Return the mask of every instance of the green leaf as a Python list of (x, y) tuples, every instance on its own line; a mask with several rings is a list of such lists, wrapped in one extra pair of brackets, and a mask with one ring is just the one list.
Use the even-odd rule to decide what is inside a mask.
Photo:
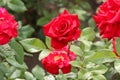
[(39, 55), (39, 60), (41, 60), (50, 54), (50, 50), (46, 49), (44, 49)]
[(22, 1), (23, 0), (10, 0), (7, 2), (7, 6), (12, 10), (16, 12), (23, 12), (27, 10), (27, 9)]
[(2, 71), (0, 69), (0, 80), (4, 80), (4, 75)]
[[(93, 78), (93, 74), (94, 76), (104, 74), (107, 70), (108, 68), (106, 66), (102, 65), (96, 65), (91, 68), (81, 68), (79, 72), (78, 73), (78, 79), (83, 80), (95, 80)], [(99, 79), (102, 80), (102, 79), (104, 76), (101, 78)], [(104, 80), (104, 79), (103, 78), (103, 80)]]
[(5, 80), (3, 79), (4, 77), (4, 76), (8, 71), (9, 70), (4, 63), (1, 62), (0, 65), (0, 80)]
[(70, 63), (72, 66), (80, 68), (82, 64), (81, 61), (71, 61)]
[(99, 64), (109, 62), (113, 62), (111, 61), (115, 60), (116, 56), (112, 51), (106, 50), (99, 50), (101, 51), (97, 51), (94, 55), (89, 58), (89, 60), (95, 63)]
[(44, 77), (44, 80), (54, 80), (56, 79), (52, 76), (54, 75), (48, 75)]
[(92, 51), (84, 52), (84, 62), (87, 62), (85, 63), (89, 62), (89, 58), (91, 58), (95, 53), (95, 51), (91, 50)]
[(75, 79), (77, 76), (77, 74), (72, 72), (68, 73), (63, 75), (67, 76), (65, 77), (68, 78)]
[(0, 46), (0, 56), (6, 58), (7, 57), (14, 56), (15, 55), (15, 51), (7, 44), (5, 45)]
[(102, 49), (106, 48), (107, 45), (106, 45), (104, 41), (96, 41), (98, 42), (94, 42), (93, 45), (96, 46), (94, 47), (98, 49)]
[(80, 39), (81, 38), (84, 40), (93, 41), (95, 37), (95, 33), (93, 29), (90, 27), (86, 27), (88, 28), (84, 28), (82, 31)]
[(45, 77), (45, 72), (42, 68), (37, 65), (32, 69), (32, 71), (33, 75), (39, 80), (43, 80), (44, 75)]
[(48, 12), (50, 11), (44, 10), (43, 11), (44, 16), (49, 17), (51, 17), (51, 14)]
[(41, 27), (47, 23), (51, 20), (51, 16), (52, 16), (47, 10), (43, 10), (44, 17), (39, 18), (37, 21), (37, 25), (41, 26)]
[(15, 80), (26, 80), (24, 79), (16, 78)]
[(33, 27), (30, 25), (26, 25), (22, 27), (19, 29), (19, 36), (16, 38), (20, 38), (18, 39), (22, 40), (26, 38), (31, 37), (32, 33), (35, 31)]
[(7, 73), (8, 71), (7, 67), (4, 65), (6, 64), (0, 63), (0, 71), (4, 72), (2, 73)]
[(87, 10), (91, 10), (91, 5), (86, 1), (81, 1), (80, 4), (81, 5), (83, 9)]
[(88, 22), (89, 26), (93, 29), (97, 26), (96, 25), (93, 18), (90, 18)]
[(70, 50), (74, 52), (76, 55), (81, 56), (83, 53), (80, 47), (73, 45), (71, 45), (70, 48)]
[(42, 26), (49, 22), (50, 20), (50, 18), (48, 17), (42, 17), (37, 20), (37, 25)]
[(22, 71), (17, 69), (12, 73), (12, 76), (11, 74), (10, 79), (14, 79), (20, 77), (22, 73)]
[(27, 69), (27, 65), (25, 63), (21, 64), (20, 64), (12, 57), (10, 57), (6, 59), (8, 63), (9, 63), (13, 66), (17, 68), (19, 68), (25, 70)]
[[(107, 80), (110, 80), (115, 77), (112, 76), (116, 76), (116, 72), (118, 74), (114, 67), (110, 66), (112, 65), (110, 63), (108, 71), (104, 74), (106, 76)], [(118, 78), (118, 80), (119, 80), (119, 79)]]
[(10, 70), (8, 70), (8, 74), (7, 72), (6, 75), (7, 77), (11, 77), (11, 75), (15, 72), (16, 68), (17, 67), (12, 66), (7, 68)]
[(76, 14), (78, 14), (79, 19), (84, 21), (85, 20), (85, 16), (87, 13), (87, 11), (80, 9), (75, 9), (74, 12)]
[(91, 68), (87, 70), (91, 72), (94, 74), (104, 74), (108, 69), (106, 66), (102, 65), (97, 65), (95, 66), (94, 66)]
[(12, 49), (14, 49), (16, 53), (15, 56), (16, 60), (21, 64), (23, 63), (24, 59), (24, 51), (22, 46), (14, 40), (10, 40), (12, 41), (8, 44), (10, 45)]
[(51, 48), (51, 38), (46, 36), (46, 41), (45, 39), (46, 42), (46, 44), (50, 50)]
[(85, 40), (80, 37), (78, 40), (83, 43), (81, 44), (84, 44), (84, 51), (90, 51), (92, 44), (92, 42), (87, 40)]
[(8, 1), (9, 0), (0, 0), (0, 6), (5, 6)]
[(104, 75), (93, 75), (92, 80), (99, 80), (97, 79), (102, 80), (107, 80)]
[(81, 50), (84, 51), (85, 47), (84, 43), (81, 41), (74, 41), (74, 45), (75, 45), (79, 47), (80, 47)]
[(83, 80), (89, 79), (90, 80), (92, 75), (92, 73), (84, 69), (81, 69), (78, 73), (78, 79)]
[(45, 47), (44, 43), (40, 40), (36, 38), (28, 38), (30, 39), (26, 39), (21, 41), (20, 42), (26, 51), (30, 52), (31, 53), (35, 53), (40, 51), (44, 49), (45, 49)]
[(31, 37), (32, 33), (35, 31), (34, 28), (30, 25), (26, 25), (22, 27), (22, 31), (25, 36), (26, 34), (26, 37)]
[(28, 80), (36, 80), (36, 78), (32, 75), (33, 74), (27, 71), (25, 73), (25, 79)]
[(119, 72), (120, 74), (120, 58), (116, 60), (115, 59), (114, 66), (118, 73)]
[(116, 43), (116, 50), (118, 55), (120, 55), (120, 38), (117, 38)]
[(66, 76), (65, 76), (61, 70), (59, 70), (59, 73), (56, 77), (57, 80), (67, 80)]

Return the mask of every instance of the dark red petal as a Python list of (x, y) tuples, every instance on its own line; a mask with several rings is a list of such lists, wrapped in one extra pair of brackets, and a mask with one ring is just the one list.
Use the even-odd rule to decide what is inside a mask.
[(52, 38), (51, 41), (51, 46), (56, 49), (59, 49), (65, 47), (68, 43), (69, 42), (65, 42), (61, 40), (62, 41), (60, 41), (56, 39)]
[[(117, 13), (116, 11), (116, 15), (114, 15), (113, 19), (109, 20), (108, 23), (114, 23), (118, 21), (120, 21), (120, 8)], [(109, 15), (109, 17), (110, 17), (110, 16)]]
[(50, 28), (52, 23), (54, 23), (55, 19), (54, 19), (47, 24), (43, 26), (43, 30), (45, 35), (47, 36), (51, 35), (49, 34), (49, 30)]
[(71, 65), (70, 64), (66, 66), (65, 66), (61, 69), (64, 74), (71, 72)]
[(64, 9), (63, 13), (60, 15), (69, 14), (69, 12), (65, 9)]
[(9, 35), (2, 33), (4, 34), (0, 34), (0, 45), (2, 45), (8, 43), (12, 37), (8, 36)]

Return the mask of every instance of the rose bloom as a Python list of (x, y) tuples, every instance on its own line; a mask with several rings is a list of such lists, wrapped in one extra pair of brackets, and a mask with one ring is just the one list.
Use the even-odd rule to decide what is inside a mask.
[(116, 57), (120, 57), (119, 56), (116, 50), (116, 44), (117, 38), (113, 38), (112, 44), (113, 46), (112, 45), (113, 49), (114, 54), (115, 52)]
[(76, 59), (76, 55), (73, 53), (75, 52), (73, 52), (69, 50), (68, 51), (68, 46), (66, 46), (60, 49), (55, 49), (54, 51), (64, 52), (68, 55), (69, 55), (70, 60), (75, 60)]
[(100, 30), (100, 34), (102, 37), (103, 38), (107, 38), (109, 40), (115, 37), (120, 37), (120, 0), (106, 0), (106, 2), (105, 2), (100, 6), (98, 11), (96, 15), (94, 17), (95, 22), (96, 22), (98, 27)]
[(67, 10), (64, 10), (64, 12), (60, 14), (50, 22), (48, 24), (44, 25), (43, 29), (46, 36), (52, 37), (51, 38), (51, 46), (56, 49), (62, 48), (68, 44), (68, 42), (75, 40), (80, 36), (81, 30), (79, 29), (80, 25), (80, 22), (77, 15), (70, 14)]
[(70, 61), (75, 60), (76, 59), (76, 55), (72, 52), (69, 51), (69, 55), (71, 56), (68, 56), (68, 51), (64, 50), (58, 51), (59, 50), (55, 50), (52, 52), (46, 57), (42, 59), (42, 63), (45, 70), (52, 74), (59, 74), (59, 70), (60, 70), (64, 73), (63, 74), (71, 72), (71, 66)]
[(5, 44), (9, 42), (11, 38), (15, 37), (18, 35), (17, 26), (18, 28), (18, 23), (14, 20), (14, 16), (13, 16), (7, 12), (8, 11), (4, 8), (0, 8), (0, 45), (1, 45)]

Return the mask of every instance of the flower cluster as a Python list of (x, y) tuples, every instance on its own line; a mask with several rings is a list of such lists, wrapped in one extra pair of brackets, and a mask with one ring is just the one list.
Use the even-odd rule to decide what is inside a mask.
[(18, 25), (19, 24), (15, 21), (14, 16), (13, 16), (7, 12), (8, 11), (4, 8), (0, 8), (0, 45), (1, 45), (5, 44), (9, 42), (11, 38), (16, 37), (17, 37), (18, 33), (17, 29)]
[(51, 39), (51, 45), (54, 49), (48, 56), (42, 59), (42, 63), (45, 69), (50, 73), (54, 74), (58, 74), (60, 69), (63, 73), (67, 73), (71, 71), (71, 67), (70, 62), (71, 61), (76, 59), (76, 55), (72, 52), (69, 50), (68, 46), (68, 42), (70, 42), (76, 40), (78, 40), (76, 39), (80, 36), (81, 30), (79, 29), (80, 25), (80, 22), (77, 15), (70, 14), (67, 10), (64, 10), (63, 13), (60, 14), (50, 22), (47, 24), (43, 26), (43, 30), (46, 36), (49, 36)]

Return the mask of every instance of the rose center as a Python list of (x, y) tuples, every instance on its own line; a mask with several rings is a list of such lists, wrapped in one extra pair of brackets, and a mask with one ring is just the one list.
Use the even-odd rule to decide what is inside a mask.
[(0, 24), (2, 24), (3, 20), (3, 18), (0, 18)]
[(61, 28), (60, 26), (61, 30), (64, 30), (67, 26), (67, 24), (65, 23), (61, 23)]
[(56, 61), (60, 59), (63, 61), (64, 61), (64, 57), (62, 56), (55, 56), (54, 59), (54, 61)]

